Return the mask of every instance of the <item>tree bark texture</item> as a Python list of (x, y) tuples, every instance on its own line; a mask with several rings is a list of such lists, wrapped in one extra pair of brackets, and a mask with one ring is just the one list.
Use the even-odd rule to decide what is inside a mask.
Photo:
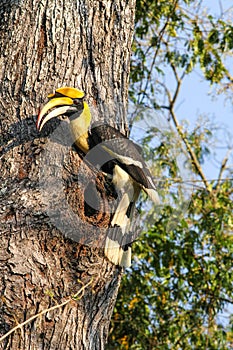
[[(111, 216), (111, 199), (114, 203), (114, 194), (110, 185), (106, 187), (104, 175), (95, 171), (82, 161), (78, 153), (73, 149), (67, 121), (54, 121), (49, 124), (41, 134), (37, 132), (35, 122), (40, 105), (46, 101), (47, 94), (62, 86), (74, 86), (86, 92), (86, 99), (91, 107), (94, 120), (106, 121), (126, 132), (126, 109), (131, 45), (133, 30), (135, 0), (23, 0), (2, 0), (0, 7), (0, 57), (1, 105), (0, 126), (0, 222), (1, 234), (0, 259), (0, 337), (22, 322), (50, 307), (61, 303), (91, 281), (78, 300), (72, 300), (64, 306), (39, 317), (14, 332), (0, 343), (0, 349), (23, 350), (54, 349), (103, 349), (107, 339), (109, 323), (123, 271), (108, 262), (103, 253), (103, 243)], [(95, 211), (85, 203), (90, 200), (95, 203)]]

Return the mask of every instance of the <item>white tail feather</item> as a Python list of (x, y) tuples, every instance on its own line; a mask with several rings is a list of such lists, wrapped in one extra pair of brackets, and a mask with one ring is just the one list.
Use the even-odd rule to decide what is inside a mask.
[(122, 231), (122, 235), (123, 234), (128, 231), (127, 230), (130, 224), (130, 221), (126, 214), (128, 208), (130, 204), (130, 199), (128, 195), (128, 193), (124, 193), (121, 200), (117, 207), (116, 211), (111, 222), (111, 226), (114, 227), (115, 225), (121, 227)]
[[(120, 168), (116, 166), (117, 177), (117, 181), (114, 183), (120, 193), (124, 192), (116, 209), (115, 213), (111, 222), (111, 226), (119, 229), (118, 237), (114, 240), (109, 237), (106, 238), (105, 249), (105, 254), (109, 260), (115, 264), (128, 268), (131, 264), (131, 247), (127, 245), (127, 243), (133, 243), (130, 241), (127, 242), (127, 237), (123, 237), (126, 243), (126, 247), (125, 248), (121, 246), (121, 243), (123, 236), (128, 234), (132, 230), (131, 226), (133, 218), (133, 214), (135, 206), (135, 203), (138, 197), (140, 192), (140, 188), (134, 183), (132, 181), (128, 174), (126, 173)], [(130, 213), (126, 214), (130, 206)]]
[(159, 196), (156, 190), (154, 189), (144, 188), (143, 186), (143, 189), (147, 194), (152, 201), (156, 204), (158, 204), (156, 205), (160, 204), (160, 201)]
[[(133, 243), (124, 236), (133, 231), (132, 224), (133, 216), (136, 200), (137, 200), (140, 192), (141, 186), (132, 180), (128, 173), (126, 172), (120, 167), (116, 165), (113, 172), (113, 183), (115, 187), (118, 192), (118, 194), (122, 194), (120, 201), (116, 209), (115, 213), (111, 222), (112, 229), (115, 227), (119, 229), (119, 233), (115, 233), (117, 236), (112, 235), (113, 240), (109, 237), (106, 238), (105, 247), (105, 254), (108, 259), (113, 263), (124, 267), (129, 267), (131, 264), (131, 246), (127, 244)], [(143, 189), (156, 205), (160, 203), (158, 194), (156, 190), (152, 188), (150, 189), (142, 187)], [(120, 246), (123, 241), (126, 247)], [(128, 213), (129, 208), (130, 208), (130, 212)]]
[(113, 264), (118, 265), (119, 265), (126, 268), (131, 266), (131, 246), (127, 247), (127, 250), (124, 250), (117, 241), (114, 241), (108, 237), (106, 238), (105, 247), (105, 254), (107, 257)]

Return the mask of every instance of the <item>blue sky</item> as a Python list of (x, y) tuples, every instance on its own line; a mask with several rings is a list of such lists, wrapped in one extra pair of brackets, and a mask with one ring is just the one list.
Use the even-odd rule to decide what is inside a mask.
[[(183, 119), (189, 120), (190, 127), (194, 126), (199, 115), (209, 119), (217, 128), (214, 135), (215, 143), (213, 144), (214, 156), (207, 159), (203, 167), (208, 178), (215, 178), (218, 174), (220, 164), (229, 149), (233, 147), (233, 97), (226, 99), (226, 95), (222, 94), (216, 94), (213, 87), (204, 79), (201, 70), (196, 69), (190, 75), (186, 76), (183, 82), (177, 103), (176, 112), (180, 122)], [(218, 18), (222, 18), (226, 19), (233, 18), (233, 5), (232, 0), (204, 0), (202, 7), (208, 9), (206, 10)], [(229, 167), (233, 168), (233, 155), (231, 151), (229, 163)], [(233, 67), (233, 57), (228, 59), (227, 63), (228, 67)]]
[[(186, 77), (183, 83), (177, 103), (176, 113), (180, 121), (184, 119), (188, 120), (190, 124), (190, 128), (194, 126), (199, 116), (206, 118), (217, 127), (214, 134), (214, 142), (212, 150), (216, 155), (207, 159), (204, 168), (206, 173), (209, 178), (212, 178), (218, 174), (218, 169), (220, 163), (227, 153), (229, 147), (232, 147), (233, 142), (230, 136), (233, 134), (233, 108), (229, 99), (228, 101), (225, 95), (220, 95), (216, 96), (216, 93), (214, 96), (210, 93), (211, 89), (209, 84), (201, 77), (201, 73), (196, 70), (196, 71)], [(232, 161), (232, 154), (231, 159)]]

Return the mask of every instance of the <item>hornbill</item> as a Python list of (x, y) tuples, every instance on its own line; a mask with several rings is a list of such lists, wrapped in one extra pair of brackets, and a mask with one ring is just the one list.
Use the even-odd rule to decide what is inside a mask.
[(100, 169), (111, 175), (112, 182), (115, 188), (116, 192), (122, 194), (114, 214), (111, 221), (111, 228), (105, 242), (105, 254), (110, 261), (117, 265), (128, 267), (131, 265), (131, 243), (127, 243), (126, 237), (132, 230), (131, 226), (135, 204), (142, 188), (156, 205), (160, 202), (153, 179), (145, 163), (137, 145), (115, 128), (107, 124), (101, 124), (91, 123), (91, 113), (88, 104), (84, 100), (85, 96), (84, 92), (72, 87), (62, 87), (55, 90), (55, 92), (47, 96), (49, 100), (40, 111), (37, 121), (37, 129), (40, 131), (49, 120), (60, 115), (68, 115), (70, 122), (70, 126), (75, 145), (88, 157), (88, 151), (90, 155), (96, 146), (98, 151), (92, 155), (88, 160), (96, 166), (99, 160), (102, 166), (105, 162), (108, 166), (103, 165)]

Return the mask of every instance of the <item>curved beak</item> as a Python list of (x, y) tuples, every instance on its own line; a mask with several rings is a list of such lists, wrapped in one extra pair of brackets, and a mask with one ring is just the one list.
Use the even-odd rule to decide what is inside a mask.
[[(41, 131), (43, 127), (49, 120), (53, 118), (64, 114), (68, 112), (74, 112), (76, 111), (76, 107), (74, 106), (73, 99), (82, 99), (85, 95), (86, 94), (82, 91), (72, 87), (62, 87), (57, 89), (56, 88), (55, 93), (53, 93), (48, 95), (49, 101), (41, 110), (38, 116), (37, 123), (36, 121), (36, 126), (38, 131)], [(50, 109), (53, 109), (50, 113), (46, 114), (48, 113)]]
[[(68, 110), (70, 111), (74, 110), (75, 112), (75, 107), (72, 107), (73, 103), (72, 99), (68, 97), (55, 97), (57, 98), (52, 98), (41, 110), (38, 116), (38, 118), (36, 124), (38, 131), (41, 131), (46, 122), (53, 118), (66, 113)], [(46, 115), (46, 113), (51, 109), (55, 107), (60, 107), (51, 111), (51, 112)], [(45, 114), (46, 116), (44, 119)]]

